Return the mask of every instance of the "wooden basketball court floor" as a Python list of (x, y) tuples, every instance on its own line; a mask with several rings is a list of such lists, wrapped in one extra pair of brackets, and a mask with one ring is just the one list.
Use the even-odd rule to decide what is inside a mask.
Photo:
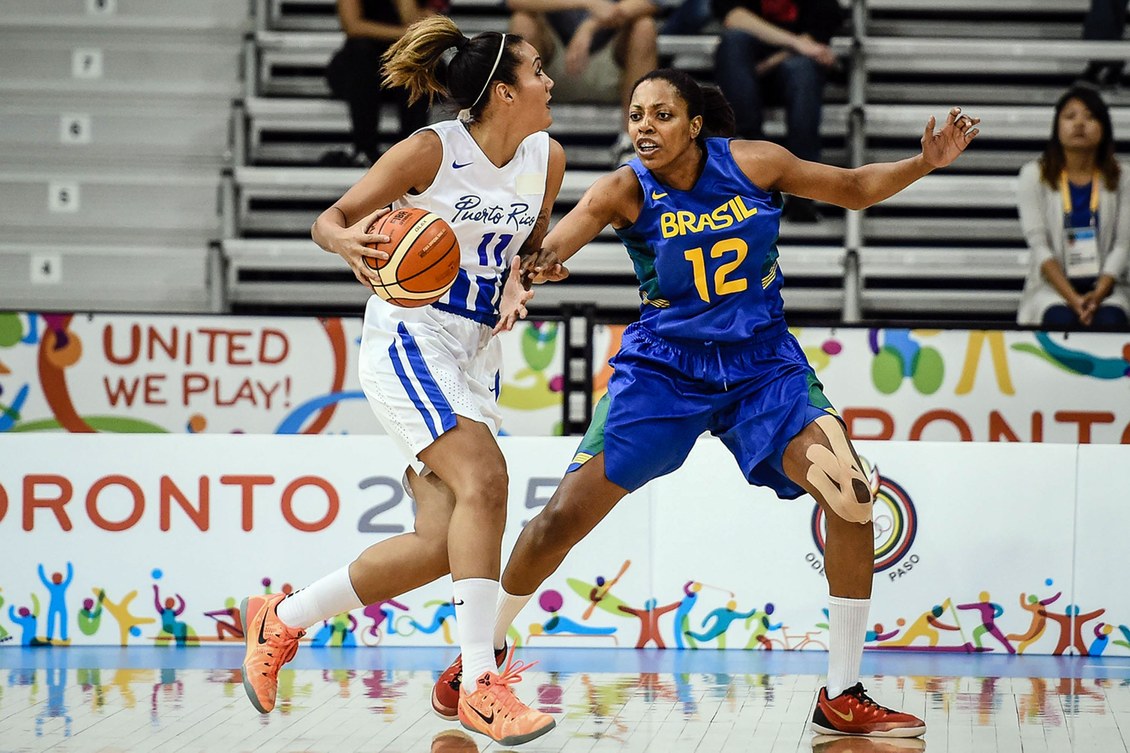
[[(663, 651), (556, 649), (525, 649), (521, 658), (539, 661), (516, 688), (522, 698), (557, 717), (557, 729), (517, 750), (541, 753), (601, 752), (764, 753), (898, 753), (927, 750), (933, 753), (1117, 753), (1130, 750), (1130, 658), (949, 656), (924, 653), (864, 656), (864, 680), (879, 703), (915, 712), (928, 722), (925, 738), (911, 741), (813, 737), (807, 727), (827, 656), (821, 652)], [(240, 679), (241, 649), (229, 646), (180, 648), (0, 648), (0, 753), (39, 751), (212, 753), (312, 751), (325, 752), (468, 753), (506, 749), (432, 715), (429, 698), (432, 681), (454, 655), (454, 649), (304, 649), (281, 677), (279, 705), (271, 715), (259, 716), (246, 700)]]

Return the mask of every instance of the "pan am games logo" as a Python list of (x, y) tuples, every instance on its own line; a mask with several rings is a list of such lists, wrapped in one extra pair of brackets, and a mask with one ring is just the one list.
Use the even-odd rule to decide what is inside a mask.
[[(880, 486), (876, 496), (873, 518), (875, 543), (874, 554), (874, 572), (878, 573), (890, 570), (889, 577), (894, 580), (903, 576), (919, 563), (919, 556), (910, 553), (917, 534), (918, 524), (916, 509), (910, 496), (902, 486), (890, 478), (880, 475)], [(811, 520), (811, 532), (818, 551), (807, 555), (805, 560), (823, 576), (823, 559), (826, 541), (825, 515), (821, 507), (815, 504)], [(861, 456), (865, 473), (870, 473), (871, 464)]]

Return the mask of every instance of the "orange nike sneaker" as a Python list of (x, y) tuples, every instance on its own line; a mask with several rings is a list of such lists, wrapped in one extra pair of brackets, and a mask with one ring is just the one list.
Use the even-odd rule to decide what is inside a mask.
[[(459, 654), (449, 667), (442, 673), (434, 685), (432, 696), (432, 707), (434, 712), (444, 720), (453, 722), (458, 721), (458, 706), (462, 675), (461, 653)], [(501, 667), (507, 656), (507, 646), (494, 651), (496, 665)]]
[(469, 693), (461, 691), (458, 703), (458, 717), (464, 728), (487, 736), (504, 746), (519, 745), (535, 739), (555, 728), (555, 721), (551, 716), (528, 707), (516, 697), (510, 687), (521, 680), (521, 673), (534, 665), (514, 661), (512, 653), (501, 673), (485, 672), (477, 679), (474, 690)]
[(298, 650), (298, 642), (306, 633), (302, 630), (289, 627), (277, 617), (277, 606), (287, 595), (279, 593), (270, 595), (254, 595), (242, 600), (240, 608), (241, 617), (245, 632), (246, 653), (242, 668), (243, 686), (251, 702), (260, 713), (269, 713), (275, 706), (279, 669), (293, 658)]
[(810, 727), (817, 734), (910, 738), (920, 736), (925, 733), (926, 726), (924, 721), (910, 714), (895, 711), (880, 705), (868, 696), (862, 684), (858, 683), (833, 699), (828, 698), (826, 688), (821, 688)]

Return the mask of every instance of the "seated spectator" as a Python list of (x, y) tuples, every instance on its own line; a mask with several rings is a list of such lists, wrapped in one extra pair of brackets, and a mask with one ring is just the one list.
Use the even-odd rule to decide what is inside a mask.
[(404, 89), (382, 89), (381, 58), (385, 51), (402, 36), (409, 25), (423, 16), (447, 11), (447, 0), (398, 0), (394, 3), (387, 0), (337, 0), (337, 12), (346, 37), (343, 47), (333, 56), (326, 70), (327, 82), (334, 96), (348, 103), (351, 121), (353, 145), (349, 151), (329, 151), (321, 157), (320, 164), (338, 166), (370, 166), (380, 155), (379, 119), (382, 102), (393, 102), (398, 106), (400, 122), (399, 134), (389, 139), (393, 142), (403, 139), (428, 123), (428, 102), (422, 101), (410, 106)]
[[(511, 32), (521, 35), (541, 53), (547, 74), (554, 80), (553, 100), (557, 102), (618, 103), (622, 106), (625, 125), (632, 87), (638, 78), (657, 67), (657, 27), (654, 17), (659, 8), (648, 0), (509, 0), (508, 4), (513, 13), (510, 26)], [(634, 157), (634, 150), (626, 134), (622, 134), (613, 149), (614, 167)]]
[[(1083, 32), (1083, 40), (1101, 41), (1122, 40), (1127, 18), (1127, 0), (1091, 0), (1088, 11), (1084, 19)], [(1107, 89), (1116, 86), (1120, 81), (1125, 61), (1096, 60), (1090, 62), (1083, 76), (1083, 80)]]
[(710, 0), (658, 0), (659, 6), (667, 12), (659, 30), (660, 35), (693, 35), (702, 32), (703, 28), (714, 19), (711, 11)]
[[(783, 145), (803, 160), (819, 161), (821, 156), (820, 129), (826, 72), (837, 63), (828, 42), (841, 26), (844, 14), (836, 0), (713, 0), (713, 12), (724, 28), (716, 54), (716, 81), (734, 109), (738, 139), (763, 139), (763, 108), (768, 100), (783, 102), (786, 113), (787, 135)], [(819, 217), (811, 200), (791, 196), (785, 205), (785, 218), (797, 222), (815, 222)]]
[(1032, 256), (1018, 314), (1018, 323), (1053, 329), (1080, 328), (1127, 328), (1130, 305), (1126, 277), (1130, 253), (1130, 174), (1115, 158), (1110, 112), (1098, 93), (1090, 87), (1080, 86), (1067, 91), (1056, 104), (1051, 136), (1042, 157), (1025, 165), (1020, 171), (1018, 200), (1021, 225)]

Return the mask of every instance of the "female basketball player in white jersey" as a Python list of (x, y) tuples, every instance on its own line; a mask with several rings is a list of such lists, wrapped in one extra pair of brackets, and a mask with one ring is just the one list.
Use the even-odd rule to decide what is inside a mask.
[[(564, 172), (564, 151), (548, 135), (552, 82), (544, 73), (537, 51), (518, 36), (489, 32), (467, 39), (449, 19), (437, 15), (413, 25), (385, 55), (386, 85), (407, 87), (413, 100), (440, 95), (457, 103), (464, 117), (429, 126), (394, 146), (346, 194), (316, 220), (311, 235), (323, 249), (341, 256), (365, 285), (375, 278), (361, 257), (384, 255), (363, 245), (389, 240), (367, 231), (387, 207), (420, 207), (438, 214), (453, 227), (461, 247), (461, 268), (453, 288), (437, 303), (419, 308), (398, 308), (373, 295), (366, 309), (360, 355), (360, 379), (373, 411), (407, 455), (406, 482), (418, 505), (414, 531), (371, 546), (349, 565), (290, 595), (251, 596), (242, 603), (247, 643), (243, 682), (253, 704), (264, 714), (274, 707), (278, 669), (295, 654), (303, 629), (333, 615), (392, 598), (451, 572), (465, 682), (463, 691), (432, 697), (436, 712), (508, 746), (532, 740), (554, 727), (553, 719), (520, 703), (508, 686), (519, 679), (520, 666), (498, 671), (492, 645), (508, 484), (504, 459), (495, 439), (498, 430), (499, 344), (492, 339), (492, 329), (508, 329), (514, 320), (497, 321), (507, 270), (517, 271), (519, 251), (539, 249)], [(515, 272), (506, 284), (507, 300), (525, 300)], [(454, 49), (446, 67), (440, 61)]]

